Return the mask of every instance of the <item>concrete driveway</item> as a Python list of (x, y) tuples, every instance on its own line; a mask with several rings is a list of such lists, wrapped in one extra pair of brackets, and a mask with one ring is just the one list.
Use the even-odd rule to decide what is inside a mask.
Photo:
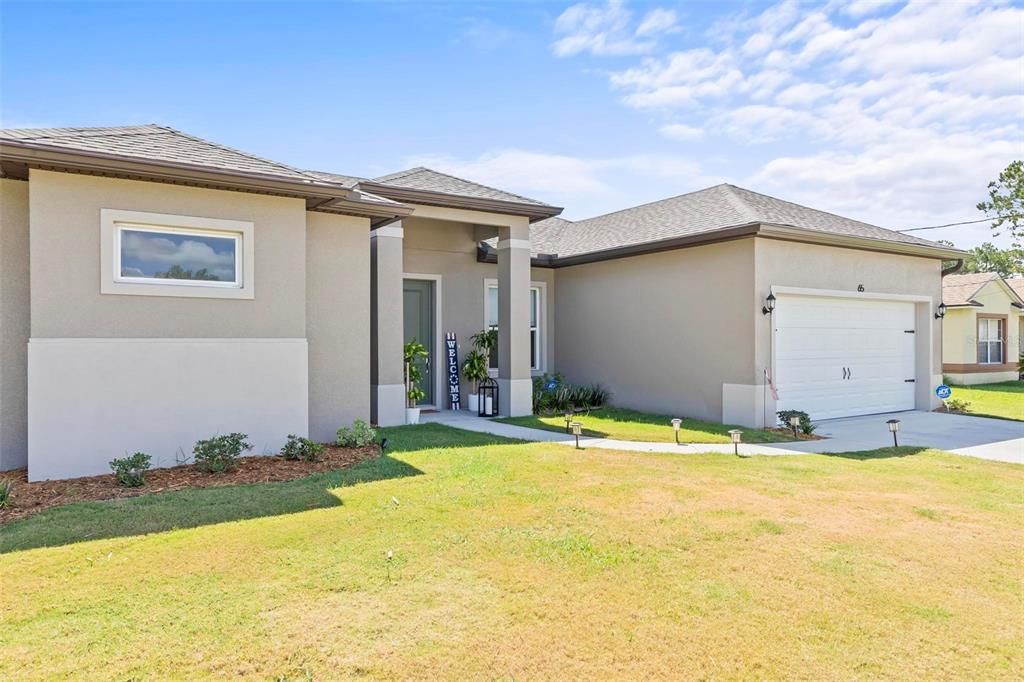
[(892, 444), (892, 436), (887, 429), (886, 421), (893, 418), (900, 420), (899, 444), (926, 446), (955, 453), (993, 460), (1024, 464), (1024, 422), (931, 412), (914, 411), (821, 421), (815, 433), (829, 438), (824, 440), (783, 444), (786, 449), (807, 452), (845, 452), (876, 449)]

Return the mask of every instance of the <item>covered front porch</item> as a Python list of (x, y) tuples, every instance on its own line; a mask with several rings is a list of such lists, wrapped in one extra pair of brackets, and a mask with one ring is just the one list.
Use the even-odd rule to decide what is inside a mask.
[[(429, 355), (419, 365), (423, 378), (420, 387), (426, 396), (417, 403), (425, 410), (447, 411), (451, 407), (446, 335), (455, 334), (459, 372), (474, 333), (497, 328), (497, 351), (490, 367), (498, 385), (498, 410), (502, 416), (520, 416), (532, 413), (532, 375), (546, 367), (552, 351), (548, 335), (541, 339), (540, 328), (547, 328), (547, 298), (554, 287), (552, 271), (531, 273), (529, 217), (449, 207), (416, 205), (412, 215), (371, 232), (371, 417), (382, 426), (406, 423), (407, 398), (403, 345), (414, 339), (426, 346)], [(480, 243), (486, 240), (496, 241), (497, 264), (485, 262), (477, 256)], [(461, 406), (465, 408), (471, 387), (462, 381)]]

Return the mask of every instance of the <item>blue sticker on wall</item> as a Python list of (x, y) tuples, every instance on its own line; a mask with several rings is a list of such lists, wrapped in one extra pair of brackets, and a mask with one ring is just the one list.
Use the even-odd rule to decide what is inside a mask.
[(942, 384), (935, 388), (935, 392), (936, 396), (941, 399), (944, 400), (948, 399), (951, 395), (952, 392), (950, 386)]

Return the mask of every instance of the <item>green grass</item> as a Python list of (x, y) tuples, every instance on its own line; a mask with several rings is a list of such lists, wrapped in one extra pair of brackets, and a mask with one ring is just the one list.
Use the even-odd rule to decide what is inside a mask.
[(515, 679), (588, 678), (1019, 679), (1024, 671), (1021, 552), (1024, 547), (1024, 468), (906, 447), (832, 456), (748, 457), (631, 453), (518, 442), (431, 425), (388, 430), (390, 456), (349, 470), (285, 483), (167, 493), (113, 502), (69, 505), (1, 527), (0, 678), (21, 680), (245, 677), (263, 679)]
[(1013, 420), (1024, 421), (1024, 381), (1011, 381), (998, 383), (969, 386), (953, 386), (952, 398), (965, 400), (971, 403), (967, 413), (979, 416), (988, 416)]
[[(576, 414), (575, 420), (582, 423), (584, 436), (632, 441), (661, 442), (674, 442), (674, 434), (670, 424), (672, 417), (647, 413), (616, 407), (604, 407), (589, 413)], [(793, 441), (788, 435), (761, 430), (692, 419), (683, 419), (680, 432), (680, 441), (688, 443), (730, 443), (729, 430), (738, 428), (743, 431), (743, 443), (764, 443)], [(547, 416), (532, 416), (501, 418), (494, 421), (551, 431), (565, 432), (565, 422), (562, 414)]]

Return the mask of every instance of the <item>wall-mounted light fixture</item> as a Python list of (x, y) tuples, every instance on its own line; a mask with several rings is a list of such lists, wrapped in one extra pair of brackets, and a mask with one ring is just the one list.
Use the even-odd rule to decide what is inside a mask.
[(934, 315), (935, 319), (941, 319), (945, 317), (946, 311), (946, 306), (944, 303), (940, 303), (938, 306), (936, 311)]
[(742, 436), (742, 430), (738, 429), (733, 429), (728, 432), (730, 436), (731, 441), (734, 446), (734, 451), (735, 455), (739, 456), (738, 447), (741, 442)]
[(764, 315), (768, 315), (772, 313), (775, 307), (776, 299), (773, 293), (770, 293), (766, 299), (765, 305), (762, 308), (762, 312)]
[(894, 442), (894, 447), (898, 447), (897, 433), (898, 433), (900, 426), (900, 421), (896, 419), (891, 419), (886, 422), (889, 430), (892, 433)]
[(682, 421), (682, 420), (678, 418), (671, 419), (671, 424), (674, 432), (676, 445), (680, 445), (679, 437), (679, 433)]

